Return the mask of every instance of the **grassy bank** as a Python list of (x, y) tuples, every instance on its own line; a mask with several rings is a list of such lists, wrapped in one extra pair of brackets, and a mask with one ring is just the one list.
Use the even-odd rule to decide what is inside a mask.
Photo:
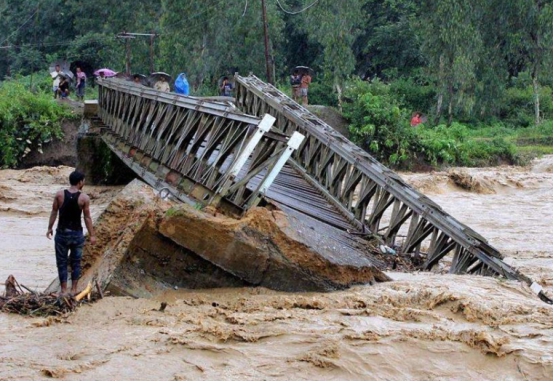
[(32, 151), (38, 150), (42, 154), (42, 145), (54, 139), (59, 139), (63, 136), (61, 125), (64, 118), (72, 118), (73, 115), (70, 110), (54, 100), (51, 90), (51, 85), (46, 88), (44, 80), (40, 81), (35, 77), (35, 85), (31, 92), (30, 77), (15, 80), (0, 82), (0, 168), (11, 168), (16, 167), (20, 160)]

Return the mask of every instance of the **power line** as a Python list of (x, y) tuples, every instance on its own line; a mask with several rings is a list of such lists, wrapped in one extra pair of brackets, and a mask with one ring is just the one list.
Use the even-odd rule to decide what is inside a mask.
[(2, 45), (7, 41), (17, 32), (31, 20), (34, 15), (38, 12), (39, 7), (38, 5), (34, 12), (30, 15), (28, 19), (27, 19), (13, 32), (5, 39), (0, 43), (0, 45)]
[[(14, 45), (14, 44), (2, 46), (0, 46), (0, 49), (22, 48), (29, 47), (37, 46), (44, 47), (59, 46), (63, 46), (70, 45), (76, 41), (74, 40), (66, 40), (66, 41), (46, 43), (43, 42), (39, 43), (30, 43), (20, 44)], [(112, 39), (114, 37), (110, 36), (102, 36), (102, 37), (91, 41), (96, 42), (100, 42), (100, 40)]]
[(276, 0), (276, 2), (281, 10), (285, 13), (292, 15), (295, 15), (303, 12), (307, 10), (316, 4), (320, 0), (315, 0), (313, 3), (301, 10), (297, 11), (288, 11), (284, 9), (279, 0)]
[(242, 15), (240, 16), (243, 17), (245, 16), (248, 5), (248, 0), (246, 0), (245, 5), (245, 7)]

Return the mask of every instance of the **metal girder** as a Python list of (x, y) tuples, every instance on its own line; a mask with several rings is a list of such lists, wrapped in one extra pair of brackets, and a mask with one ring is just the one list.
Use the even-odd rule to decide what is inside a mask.
[[(285, 135), (269, 131), (276, 119), (268, 115), (262, 119), (242, 113), (225, 105), (158, 91), (116, 79), (99, 80), (99, 116), (106, 126), (102, 132), (102, 137), (112, 150), (132, 169), (153, 186), (161, 186), (168, 189), (183, 201), (190, 203), (191, 197), (204, 204), (211, 202), (232, 204), (234, 210), (246, 210), (258, 204), (260, 199), (275, 178), (275, 171), (279, 171), (284, 163), (282, 154), (298, 142), (298, 138), (290, 139)], [(259, 175), (267, 178), (268, 174), (272, 175), (260, 186), (249, 184), (249, 180)]]
[(275, 127), (287, 134), (300, 131), (306, 138), (291, 158), (292, 165), (301, 171), (309, 183), (317, 186), (326, 197), (344, 216), (361, 230), (376, 233), (386, 230), (382, 237), (384, 241), (392, 244), (403, 228), (407, 233), (402, 249), (411, 252), (419, 252), (422, 244), (428, 244), (429, 252), (425, 267), (429, 268), (450, 253), (455, 252), (450, 268), (452, 273), (476, 273), (501, 276), (524, 281), (530, 285), (534, 284), (529, 278), (503, 262), (501, 253), (490, 246), (484, 238), (445, 212), (436, 204), (406, 183), (396, 174), (314, 115), (271, 85), (265, 83), (253, 75), (246, 77), (235, 75), (237, 105), (243, 112), (258, 116), (268, 113), (276, 117)]

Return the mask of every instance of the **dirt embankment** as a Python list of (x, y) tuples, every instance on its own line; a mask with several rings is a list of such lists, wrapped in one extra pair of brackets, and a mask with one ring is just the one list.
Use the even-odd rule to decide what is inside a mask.
[[(344, 256), (338, 259), (313, 249), (297, 232), (293, 238), (285, 230), (292, 224), (281, 211), (270, 211), (264, 208), (253, 208), (244, 218), (237, 220), (221, 215), (214, 216), (184, 204), (175, 205), (160, 198), (150, 187), (136, 179), (113, 199), (95, 223), (95, 227), (98, 243), (94, 246), (86, 245), (83, 255), (83, 269), (82, 286), (94, 278), (114, 293), (139, 297), (151, 297), (175, 286), (181, 288), (201, 288), (258, 285), (278, 290), (299, 291), (318, 291), (342, 289), (354, 285), (389, 280), (387, 276), (366, 258), (349, 260)], [(57, 292), (58, 286), (56, 280), (46, 292)]]
[(18, 167), (22, 169), (38, 166), (50, 166), (54, 167), (63, 165), (73, 167), (77, 165), (77, 138), (79, 127), (81, 123), (81, 116), (77, 113), (75, 118), (63, 121), (62, 126), (63, 138), (60, 140), (55, 139), (50, 142), (43, 144), (42, 150), (42, 154), (36, 150), (31, 151), (26, 157), (22, 158)]
[(342, 115), (339, 111), (332, 107), (317, 105), (310, 105), (306, 108), (318, 117), (341, 134), (348, 138), (349, 136), (348, 122)]

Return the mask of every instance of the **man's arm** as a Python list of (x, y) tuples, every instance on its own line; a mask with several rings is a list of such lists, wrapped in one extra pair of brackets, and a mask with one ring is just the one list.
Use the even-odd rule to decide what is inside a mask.
[(53, 226), (56, 220), (59, 208), (60, 207), (59, 202), (59, 198), (61, 194), (64, 191), (58, 191), (55, 196), (52, 207), (51, 213), (50, 215), (48, 228), (46, 236), (49, 239), (51, 239), (53, 232)]
[(95, 244), (96, 243), (96, 239), (92, 222), (92, 220), (90, 212), (90, 199), (87, 194), (83, 195), (82, 195), (84, 200), (83, 201), (83, 208), (82, 206), (83, 211), (85, 224), (90, 237), (91, 244)]

